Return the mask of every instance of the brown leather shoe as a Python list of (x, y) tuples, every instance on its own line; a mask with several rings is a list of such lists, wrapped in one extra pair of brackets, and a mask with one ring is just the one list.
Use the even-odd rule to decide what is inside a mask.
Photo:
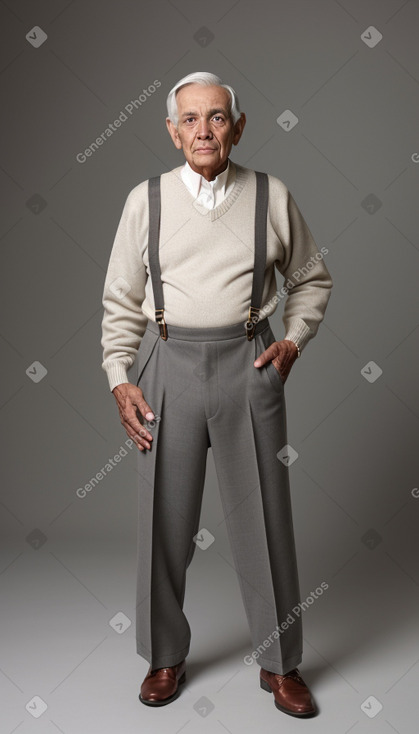
[(310, 716), (317, 713), (316, 706), (309, 690), (302, 678), (297, 667), (284, 675), (282, 675), (267, 671), (261, 667), (260, 674), (260, 685), (262, 689), (274, 693), (275, 706), (283, 712), (295, 716)]
[(176, 699), (180, 693), (179, 685), (185, 682), (186, 659), (180, 663), (171, 667), (165, 667), (152, 670), (150, 668), (141, 686), (139, 697), (140, 701), (146, 705), (159, 706), (167, 704)]

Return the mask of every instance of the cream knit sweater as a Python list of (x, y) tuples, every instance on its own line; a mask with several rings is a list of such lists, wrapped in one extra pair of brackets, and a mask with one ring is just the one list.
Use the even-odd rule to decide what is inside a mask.
[[(254, 254), (254, 224), (256, 181), (255, 172), (229, 160), (231, 175), (236, 177), (234, 186), (226, 198), (212, 210), (196, 202), (181, 178), (182, 165), (161, 175), (161, 218), (159, 251), (166, 323), (180, 326), (197, 327), (222, 326), (247, 321), (252, 285)], [(274, 313), (279, 302), (285, 299), (283, 317), (286, 338), (296, 342), (301, 352), (309, 340), (314, 337), (325, 313), (332, 286), (332, 280), (323, 259), (328, 249), (318, 249), (310, 231), (290, 192), (280, 179), (269, 174), (269, 202), (267, 228), (267, 256), (262, 304), (264, 317)], [(134, 187), (127, 197), (112, 248), (104, 286), (103, 299), (104, 313), (102, 323), (103, 368), (107, 373), (110, 390), (128, 380), (127, 370), (134, 362), (148, 319), (154, 320), (154, 302), (147, 251), (148, 233), (148, 180)], [(277, 289), (275, 267), (286, 280)]]

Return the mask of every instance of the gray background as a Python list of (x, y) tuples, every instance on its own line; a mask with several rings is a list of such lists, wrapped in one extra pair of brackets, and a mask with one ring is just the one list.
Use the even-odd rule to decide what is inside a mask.
[[(419, 63), (417, 50), (418, 2), (401, 0), (237, 1), (160, 0), (153, 3), (8, 0), (0, 3), (2, 126), (1, 178), (4, 204), (1, 223), (2, 471), (1, 651), (2, 732), (51, 732), (164, 731), (253, 732), (256, 727), (293, 731), (414, 734), (419, 670), (417, 532), (418, 365), (417, 360), (418, 197), (419, 143), (417, 138)], [(201, 523), (216, 541), (205, 551), (198, 548), (188, 574), (185, 608), (193, 631), (186, 686), (177, 702), (157, 710), (142, 705), (136, 696), (149, 665), (135, 653), (135, 624), (111, 622), (120, 611), (132, 621), (135, 607), (137, 471), (134, 449), (82, 500), (75, 494), (127, 440), (101, 365), (102, 289), (112, 242), (127, 194), (137, 183), (180, 164), (183, 159), (165, 131), (165, 96), (180, 77), (197, 70), (213, 71), (235, 87), (248, 122), (232, 160), (281, 178), (293, 194), (319, 247), (326, 246), (334, 287), (324, 323), (295, 366), (286, 386), (289, 442), (300, 455), (290, 469), (302, 600), (323, 581), (330, 587), (303, 615), (305, 653), (300, 669), (320, 706), (320, 716), (304, 724), (274, 709), (273, 698), (259, 688), (257, 663), (246, 667), (242, 658), (252, 650), (224, 521), (210, 451)], [(82, 165), (75, 158), (156, 78), (162, 86)], [(300, 119), (288, 133), (276, 120), (288, 108)], [(38, 720), (24, 707), (38, 695), (48, 707)], [(37, 25), (49, 36), (37, 49), (25, 37)], [(371, 49), (361, 37), (373, 25), (384, 37)], [(372, 360), (383, 370), (381, 376), (370, 384), (363, 368)], [(36, 384), (26, 372), (38, 360), (48, 373)], [(284, 335), (280, 307), (271, 323), (278, 339)], [(378, 704), (367, 709), (370, 695), (384, 707), (372, 718)]]

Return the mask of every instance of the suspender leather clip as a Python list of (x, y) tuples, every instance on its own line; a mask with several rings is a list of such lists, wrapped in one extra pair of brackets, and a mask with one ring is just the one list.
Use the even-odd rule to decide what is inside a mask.
[(248, 319), (245, 326), (247, 334), (247, 339), (252, 340), (254, 336), (254, 333), (257, 321), (259, 320), (259, 314), (261, 309), (251, 306), (249, 308)]
[(160, 335), (163, 340), (167, 340), (167, 328), (166, 323), (164, 317), (164, 309), (156, 309), (155, 312), (155, 318), (157, 323), (158, 323), (160, 331)]

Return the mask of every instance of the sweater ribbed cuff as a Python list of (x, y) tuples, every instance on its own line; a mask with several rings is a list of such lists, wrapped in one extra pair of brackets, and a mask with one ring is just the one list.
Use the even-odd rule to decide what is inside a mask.
[(294, 318), (290, 320), (284, 339), (288, 339), (294, 342), (299, 348), (301, 353), (306, 345), (310, 339), (312, 335), (311, 330), (303, 320), (298, 318)]
[(116, 386), (120, 384), (129, 382), (126, 365), (122, 362), (118, 361), (112, 361), (107, 364), (105, 368), (111, 392)]

